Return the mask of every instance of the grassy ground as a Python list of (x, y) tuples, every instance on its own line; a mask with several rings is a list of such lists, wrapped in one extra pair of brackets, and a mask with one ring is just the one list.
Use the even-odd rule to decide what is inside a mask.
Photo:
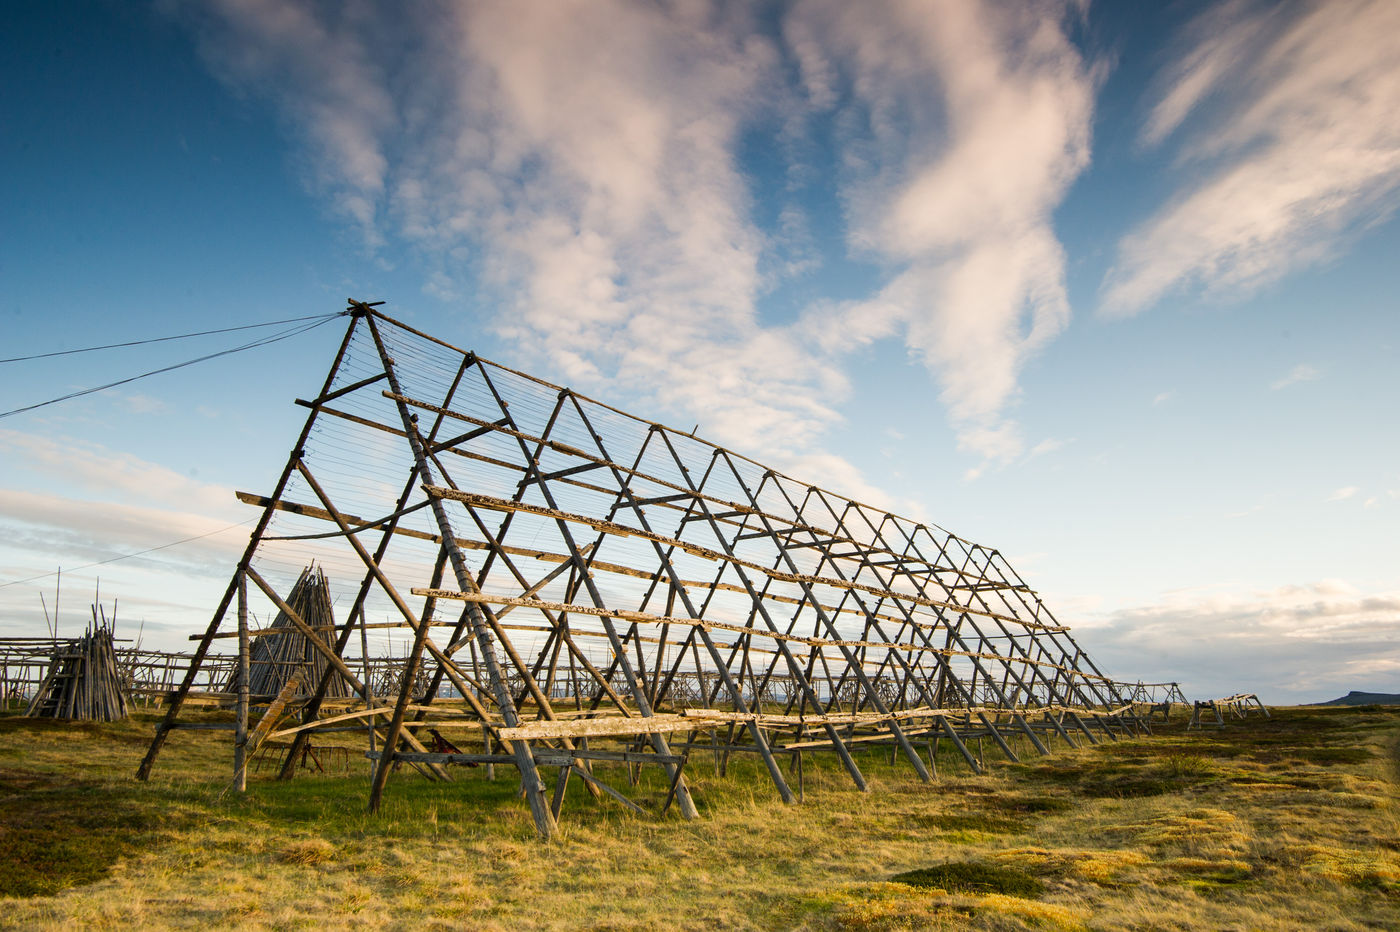
[[(1022, 765), (994, 764), (984, 777), (941, 755), (939, 782), (927, 787), (876, 750), (860, 758), (872, 791), (858, 794), (833, 762), (807, 763), (805, 804), (785, 807), (751, 762), (733, 762), (725, 780), (696, 755), (687, 770), (703, 817), (693, 822), (637, 817), (609, 802), (593, 802), (573, 785), (558, 839), (540, 844), (505, 767), (488, 783), (482, 770), (463, 770), (454, 784), (431, 784), (409, 771), (394, 777), (381, 815), (367, 816), (365, 764), (351, 756), (350, 774), (277, 783), (257, 773), (246, 797), (222, 796), (232, 756), (225, 733), (181, 732), (172, 737), (148, 785), (132, 780), (153, 720), (101, 726), (0, 719), (0, 926), (22, 928), (96, 927), (419, 928), (1054, 929), (1400, 929), (1400, 794), (1397, 769), (1400, 709), (1340, 708), (1276, 709), (1275, 716), (1187, 734), (1180, 720), (1147, 738), (1035, 756), (1024, 746)], [(650, 776), (628, 793), (654, 805), (665, 786)], [(606, 777), (625, 788), (623, 770)]]

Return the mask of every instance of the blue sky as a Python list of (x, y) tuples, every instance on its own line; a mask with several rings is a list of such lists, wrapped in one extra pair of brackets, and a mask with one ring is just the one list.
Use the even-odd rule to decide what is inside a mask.
[[(1325, 699), (1351, 688), (1400, 692), (1400, 474), (1396, 207), (1400, 202), (1400, 8), (1388, 2), (1097, 4), (922, 3), (754, 5), (590, 3), (388, 5), (230, 2), (15, 4), (0, 38), (0, 315), (5, 357), (337, 311), (347, 296), (387, 300), (389, 312), (454, 342), (646, 416), (688, 428), (791, 473), (1001, 549), (1106, 669), (1126, 679), (1179, 680), (1198, 696), (1248, 690), (1278, 701)], [(335, 322), (300, 337), (0, 421), (0, 634), (36, 633), (53, 580), (2, 584), (226, 528), (254, 517), (230, 493), (272, 484), (302, 419), (292, 400), (315, 392), (339, 335)], [(247, 534), (239, 526), (149, 556), (65, 574), (65, 626), (75, 629), (97, 579), (148, 643), (175, 648), (205, 623)], [(230, 335), (0, 366), (5, 410), (243, 342)]]

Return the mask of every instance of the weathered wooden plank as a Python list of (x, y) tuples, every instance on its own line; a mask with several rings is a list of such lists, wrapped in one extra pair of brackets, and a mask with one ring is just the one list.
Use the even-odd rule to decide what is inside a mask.
[[(614, 752), (578, 749), (573, 751), (545, 748), (535, 748), (532, 752), (537, 766), (569, 766), (572, 762), (581, 760), (603, 762), (641, 764), (681, 764), (685, 759), (680, 755), (664, 755), (647, 752)], [(496, 754), (453, 752), (400, 752), (393, 754), (395, 760), (410, 762), (448, 764), (488, 763), (492, 764), (513, 765), (517, 760), (513, 754)], [(383, 753), (379, 751), (366, 751), (365, 756), (372, 760), (379, 760)]]
[(611, 715), (590, 719), (567, 721), (553, 721), (543, 720), (526, 723), (513, 728), (502, 728), (497, 731), (503, 741), (534, 740), (666, 733), (703, 727), (697, 718), (674, 714), (660, 714), (627, 718)]

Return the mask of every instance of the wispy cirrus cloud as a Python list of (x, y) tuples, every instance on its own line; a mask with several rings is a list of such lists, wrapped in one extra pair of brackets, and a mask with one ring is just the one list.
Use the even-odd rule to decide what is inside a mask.
[(1304, 363), (1296, 366), (1285, 375), (1270, 384), (1271, 389), (1277, 391), (1302, 382), (1314, 381), (1322, 377), (1322, 373), (1317, 367)]
[[(6, 543), (0, 570), (0, 629), (12, 634), (32, 634), (44, 629), (39, 591), (53, 592), (58, 580), (53, 571), (63, 566), (62, 592), (78, 592), (78, 602), (66, 595), (65, 624), (82, 624), (87, 598), (100, 587), (105, 599), (119, 598), (123, 618), (143, 618), (170, 631), (189, 630), (192, 612), (205, 615), (247, 541), (249, 509), (237, 503), (230, 489), (192, 479), (159, 464), (76, 437), (47, 435), (0, 429), (0, 468), (9, 483), (19, 484), (26, 473), (41, 476), (44, 489), (0, 488), (0, 534)], [(173, 636), (161, 642), (162, 647), (187, 650), (188, 644)]]
[(118, 401), (131, 412), (138, 415), (162, 413), (169, 409), (167, 403), (159, 399), (143, 393), (133, 393), (119, 396)]
[(55, 437), (0, 428), (0, 462), (9, 460), (9, 468), (33, 470), (61, 483), (70, 491), (119, 496), (128, 503), (167, 507), (170, 502), (180, 502), (183, 507), (198, 510), (215, 520), (240, 517), (240, 509), (230, 489), (196, 480), (132, 454), (118, 451), (75, 437)]
[(1120, 241), (1116, 261), (1104, 282), (1101, 309), (1109, 315), (1137, 314), (1171, 292), (1194, 288), (1215, 296), (1244, 295), (1297, 269), (1331, 258), (1356, 231), (1392, 215), (1400, 198), (1400, 123), (1400, 58), (1395, 55), (1394, 35), (1400, 34), (1400, 6), (1387, 0), (1299, 0), (1287, 3), (1235, 0), (1206, 10), (1182, 32), (1176, 53), (1159, 78), (1159, 93), (1141, 134), (1144, 145), (1157, 148), (1178, 139), (1175, 170), (1187, 178), (1171, 201)]
[[(68, 497), (0, 488), (0, 511), (8, 523), (7, 538), (24, 549), (32, 561), (42, 554), (45, 560), (98, 562), (153, 548), (164, 548), (173, 541), (199, 537), (148, 559), (176, 564), (181, 570), (195, 567), (210, 574), (227, 576), (249, 538), (247, 529), (234, 528), (226, 532), (203, 536), (220, 530), (220, 519), (192, 512), (110, 502), (95, 502)], [(249, 518), (246, 507), (241, 518)]]
[(1344, 501), (1352, 498), (1361, 490), (1356, 486), (1345, 486), (1337, 489), (1327, 496), (1326, 501), (1333, 502)]
[[(750, 219), (752, 196), (737, 155), (743, 131), (779, 104), (766, 89), (778, 86), (778, 49), (742, 8), (702, 4), (671, 6), (623, 2), (532, 4), (496, 3), (421, 5), (408, 10), (316, 8), (281, 0), (192, 9), (217, 70), (237, 86), (267, 95), (308, 141), (306, 149), (329, 193), (376, 230), (414, 247), (435, 270), (427, 289), (446, 297), (485, 289), (488, 325), (562, 381), (698, 419), (706, 436), (783, 460), (812, 452), (816, 435), (839, 418), (830, 401), (845, 390), (842, 374), (786, 328), (760, 323), (754, 302), (764, 286), (759, 266), (771, 241)], [(373, 37), (380, 42), (373, 69), (362, 68), (348, 52)], [(342, 106), (368, 82), (370, 106)]]
[[(434, 270), (424, 287), (439, 296), (465, 295), (485, 284), (498, 309), (488, 313), (495, 330), (572, 384), (701, 421), (704, 435), (763, 457), (822, 470), (814, 479), (861, 483), (848, 463), (820, 453), (819, 437), (840, 418), (845, 355), (874, 339), (897, 336), (931, 369), (965, 451), (1006, 461), (1024, 450), (1017, 426), (1006, 417), (1023, 364), (1065, 327), (1064, 258), (1049, 216), (1087, 161), (1094, 78), (1064, 32), (1076, 4), (1008, 5), (965, 0), (858, 7), (822, 2), (793, 6), (776, 24), (745, 5), (600, 2), (443, 4), (393, 8), (315, 6), (284, 0), (225, 0), (210, 7), (182, 6), (216, 72), (237, 88), (272, 100), (303, 143), (313, 185), (377, 242), (385, 236), (413, 245)], [(840, 147), (836, 184), (846, 206), (848, 243), (884, 269), (884, 280), (863, 300), (777, 325), (762, 318), (761, 298), (778, 279), (813, 269), (812, 223), (796, 198), (754, 188), (743, 154), (757, 137), (795, 180), (811, 169), (793, 156), (804, 135), (829, 129)], [(762, 195), (779, 207), (777, 224), (756, 223), (755, 201)]]
[[(280, 0), (232, 0), (205, 8), (175, 0), (164, 0), (162, 5), (170, 10), (183, 9), (199, 34), (201, 50), (213, 71), (238, 91), (277, 97), (282, 118), (305, 147), (306, 156), (301, 163), (311, 188), (324, 195), (373, 244), (381, 241), (377, 219), (389, 171), (389, 156), (385, 144), (398, 128), (399, 116), (378, 61), (380, 50), (365, 31), (366, 10), (345, 8), (339, 16), (322, 17), (311, 5)], [(315, 93), (295, 93), (286, 89), (315, 87)]]

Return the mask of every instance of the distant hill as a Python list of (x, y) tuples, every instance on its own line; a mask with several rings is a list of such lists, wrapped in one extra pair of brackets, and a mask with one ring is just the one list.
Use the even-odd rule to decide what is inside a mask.
[(1321, 703), (1317, 703), (1313, 705), (1334, 705), (1355, 706), (1376, 704), (1381, 705), (1400, 705), (1400, 694), (1390, 693), (1378, 693), (1351, 691), (1345, 696)]

